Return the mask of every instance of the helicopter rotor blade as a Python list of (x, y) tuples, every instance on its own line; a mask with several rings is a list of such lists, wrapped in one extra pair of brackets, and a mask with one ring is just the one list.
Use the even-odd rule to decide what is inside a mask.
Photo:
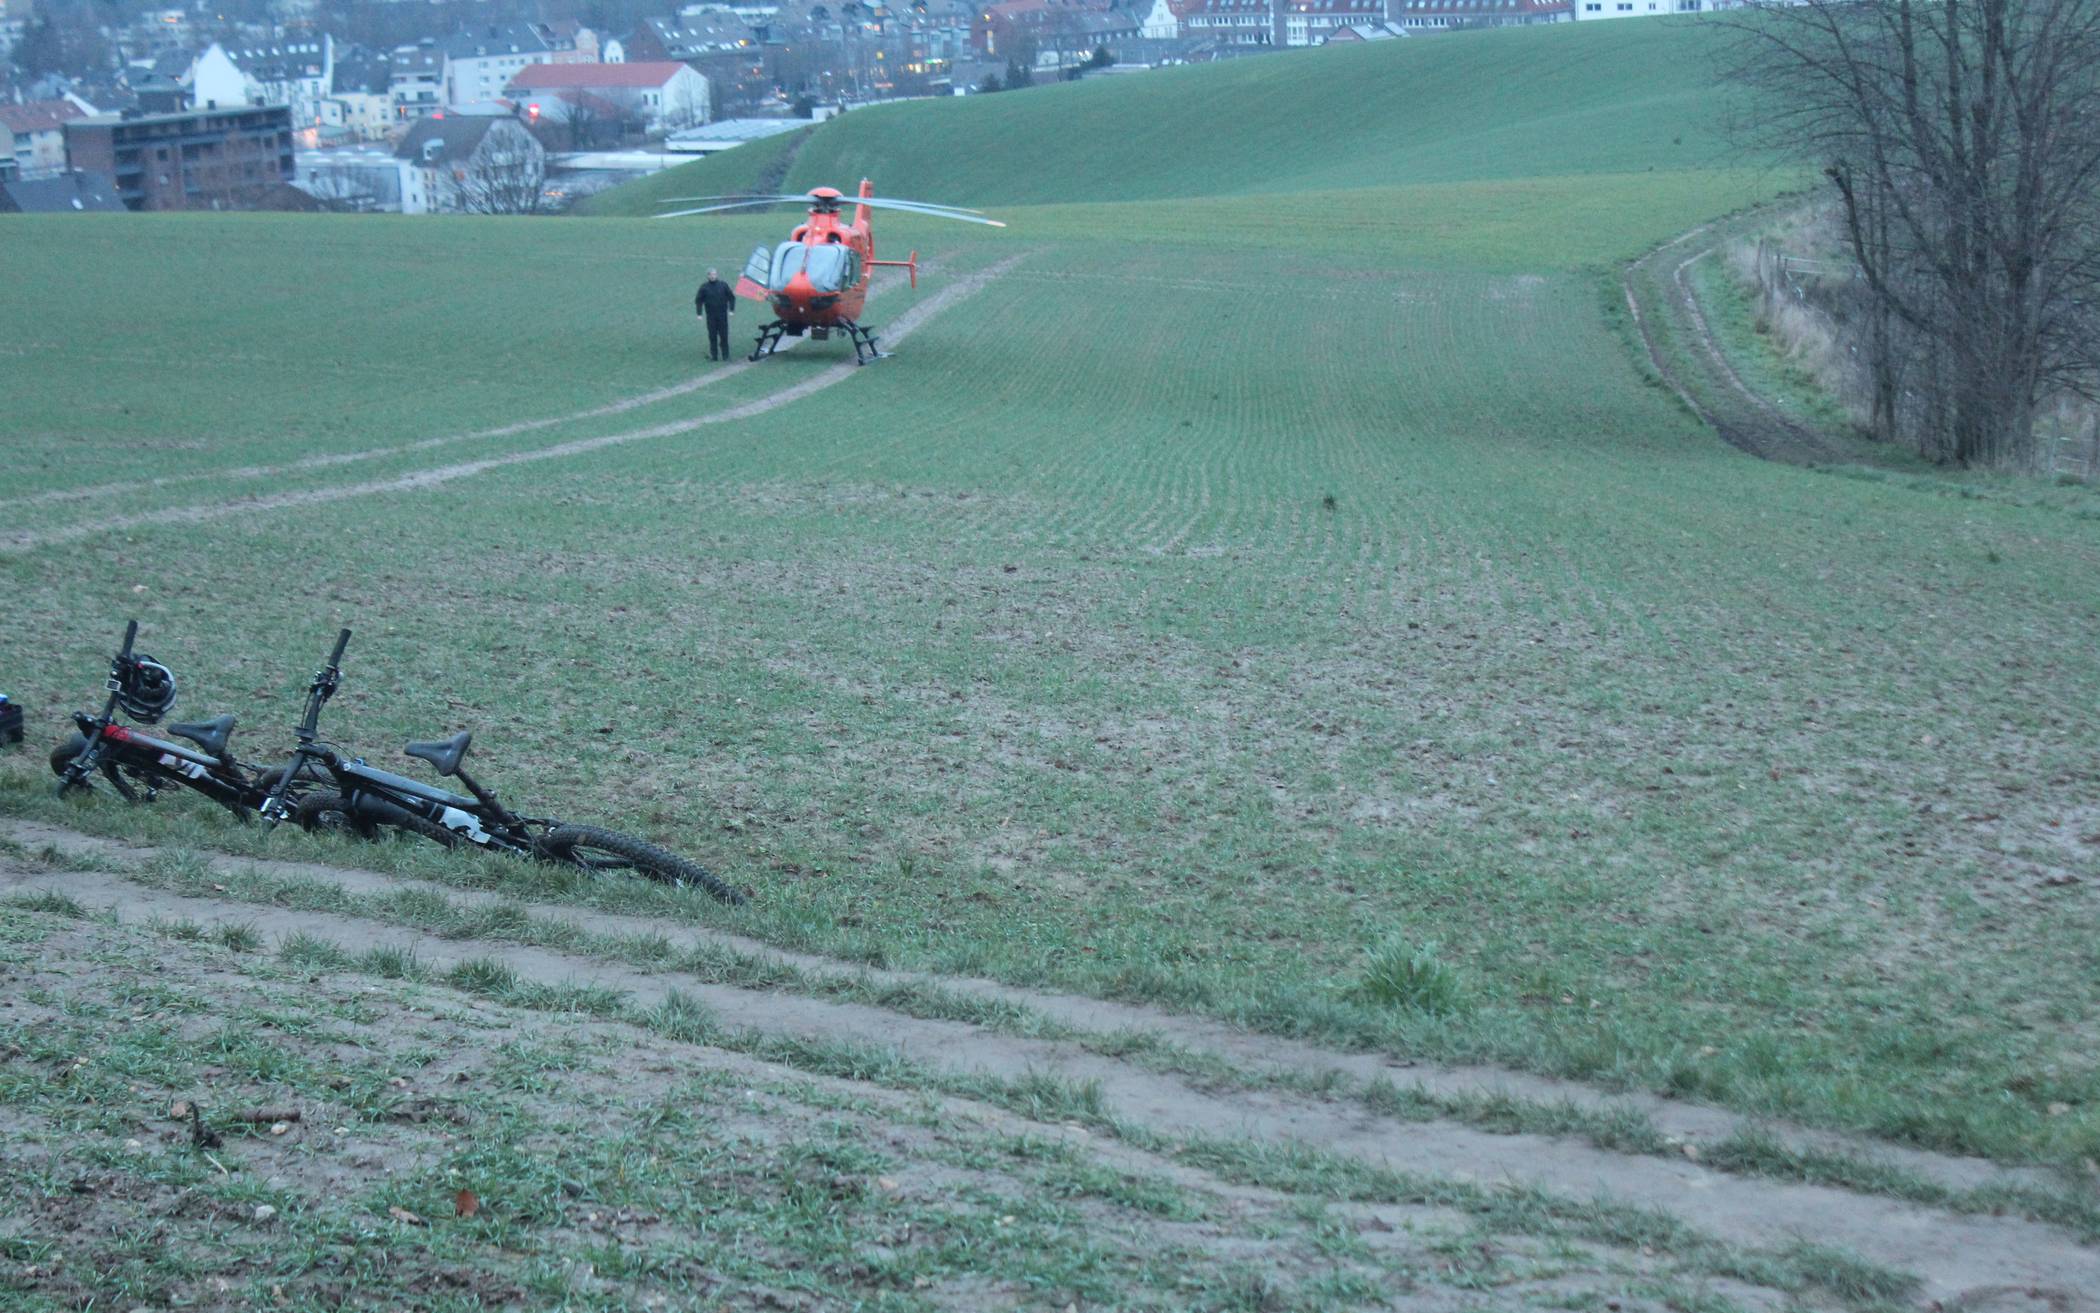
[[(1004, 222), (985, 217), (981, 211), (922, 202), (876, 197), (840, 196), (837, 201), (838, 206), (859, 205), (933, 217), (947, 218), (1005, 228)], [(719, 202), (688, 209), (659, 214), (656, 218), (672, 218), (739, 209), (788, 204), (813, 205), (820, 199), (805, 194), (786, 196), (668, 198), (659, 203), (668, 205), (692, 201)]]
[[(662, 198), (657, 203), (661, 205), (690, 204), (742, 203), (754, 204), (785, 203), (811, 204), (819, 199), (811, 193), (792, 194), (732, 194)], [(983, 211), (969, 207), (888, 197), (863, 197), (842, 194), (838, 199), (838, 204), (871, 204), (889, 207), (909, 207), (977, 214)]]

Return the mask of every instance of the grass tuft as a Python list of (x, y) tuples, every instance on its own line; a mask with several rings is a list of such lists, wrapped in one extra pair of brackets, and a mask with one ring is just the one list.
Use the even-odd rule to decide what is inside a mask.
[(1369, 952), (1351, 993), (1381, 1006), (1410, 1010), (1433, 1016), (1451, 1016), (1464, 1010), (1467, 1003), (1465, 987), (1457, 971), (1439, 958), (1436, 944), (1428, 941), (1416, 947), (1398, 934), (1387, 938)]
[(689, 1043), (707, 1043), (719, 1032), (719, 1023), (714, 1011), (705, 1004), (680, 991), (672, 989), (658, 1006), (644, 1014), (643, 1022), (654, 1031), (674, 1040)]
[(75, 919), (85, 919), (88, 915), (87, 909), (73, 898), (53, 891), (48, 891), (33, 895), (18, 896), (8, 900), (8, 906), (17, 910), (50, 914)]
[(478, 957), (461, 962), (444, 975), (445, 982), (463, 991), (499, 997), (514, 993), (519, 988), (519, 979), (515, 971), (505, 963), (489, 957)]

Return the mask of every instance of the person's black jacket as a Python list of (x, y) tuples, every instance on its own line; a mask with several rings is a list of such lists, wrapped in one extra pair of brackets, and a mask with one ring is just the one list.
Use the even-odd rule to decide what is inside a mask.
[(726, 315), (734, 312), (735, 295), (731, 286), (719, 279), (710, 279), (701, 285), (696, 295), (696, 313), (714, 313)]

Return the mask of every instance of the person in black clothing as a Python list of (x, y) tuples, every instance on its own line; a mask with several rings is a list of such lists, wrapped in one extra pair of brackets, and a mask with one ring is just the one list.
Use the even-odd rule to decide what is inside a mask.
[(734, 311), (735, 295), (731, 287), (720, 279), (715, 268), (708, 269), (707, 280), (699, 287), (696, 297), (696, 316), (705, 318), (709, 342), (709, 360), (728, 360), (731, 354), (729, 342), (729, 317)]

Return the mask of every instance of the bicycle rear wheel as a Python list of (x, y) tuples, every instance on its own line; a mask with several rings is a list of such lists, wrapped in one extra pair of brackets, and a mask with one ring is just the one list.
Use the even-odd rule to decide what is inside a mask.
[(630, 871), (677, 887), (698, 887), (728, 905), (740, 905), (747, 901), (744, 894), (702, 866), (638, 838), (593, 826), (565, 825), (551, 830), (541, 842), (541, 850), (547, 860), (576, 866), (593, 873)]

